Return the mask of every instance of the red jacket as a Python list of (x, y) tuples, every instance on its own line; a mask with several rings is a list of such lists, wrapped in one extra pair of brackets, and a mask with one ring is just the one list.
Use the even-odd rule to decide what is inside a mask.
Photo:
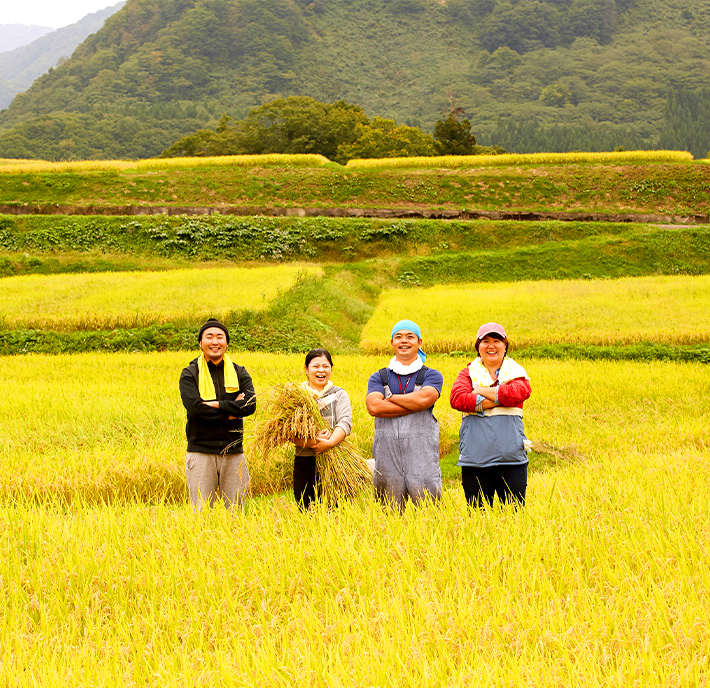
[[(473, 386), (468, 367), (460, 372), (452, 388), (450, 396), (450, 404), (453, 409), (463, 412), (476, 413), (476, 394), (472, 393)], [(531, 396), (531, 388), (529, 380), (522, 378), (517, 378), (500, 385), (498, 393), (499, 406), (523, 408), (523, 402)], [(493, 386), (497, 386), (499, 381), (496, 381)]]

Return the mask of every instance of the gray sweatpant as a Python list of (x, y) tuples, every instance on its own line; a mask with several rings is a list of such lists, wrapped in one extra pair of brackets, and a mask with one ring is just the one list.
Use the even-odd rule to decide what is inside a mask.
[(205, 505), (213, 506), (218, 488), (220, 496), (226, 508), (230, 508), (235, 504), (239, 505), (243, 503), (249, 484), (249, 473), (247, 463), (243, 453), (235, 454), (211, 454), (188, 452), (186, 456), (186, 476), (190, 502), (197, 511), (201, 511)]
[(439, 459), (439, 431), (438, 422), (428, 410), (394, 418), (376, 418), (373, 451), (375, 462), (375, 470), (373, 476), (375, 495), (379, 500), (393, 505), (402, 510), (407, 496), (415, 504), (424, 499), (440, 499), (442, 491), (442, 480)]

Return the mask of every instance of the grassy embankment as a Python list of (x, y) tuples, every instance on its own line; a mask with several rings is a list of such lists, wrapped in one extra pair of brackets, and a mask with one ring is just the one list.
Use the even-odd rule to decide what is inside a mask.
[(15, 164), (0, 165), (0, 203), (15, 206), (33, 205), (88, 206), (236, 206), (248, 208), (285, 208), (289, 207), (422, 209), (536, 212), (568, 211), (636, 214), (707, 215), (710, 204), (710, 166), (686, 159), (688, 154), (670, 153), (660, 162), (653, 156), (628, 158), (627, 154), (605, 154), (603, 161), (590, 154), (580, 161), (574, 154), (560, 155), (544, 160), (531, 156), (497, 157), (490, 163), (473, 155), (463, 159), (465, 167), (451, 167), (452, 160), (442, 159), (438, 168), (402, 166), (401, 160), (384, 161), (374, 168), (369, 161), (361, 161), (367, 166), (345, 168), (318, 160), (307, 166), (291, 160), (286, 167), (271, 164), (249, 167), (229, 163), (229, 158), (148, 161), (141, 163), (109, 163)]

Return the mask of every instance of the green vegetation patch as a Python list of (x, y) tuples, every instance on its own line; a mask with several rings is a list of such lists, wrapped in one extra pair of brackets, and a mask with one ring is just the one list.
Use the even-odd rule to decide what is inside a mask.
[(258, 208), (300, 207), (309, 208), (464, 209), (490, 211), (577, 211), (607, 213), (659, 213), (673, 216), (707, 214), (710, 208), (710, 167), (700, 163), (688, 163), (523, 165), (458, 169), (348, 169), (335, 166), (315, 168), (289, 167), (246, 168), (215, 166), (193, 169), (170, 169), (53, 173), (49, 172), (0, 174), (0, 203), (19, 206), (47, 204), (90, 209), (94, 206), (108, 206), (119, 214), (124, 206), (135, 206), (227, 208), (234, 206), (251, 209), (250, 214), (258, 213)]
[[(310, 217), (294, 218), (211, 216), (84, 217), (80, 216), (0, 216), (0, 275), (79, 272), (186, 267), (200, 262), (249, 261), (312, 261), (334, 263), (401, 258), (399, 280), (425, 284), (454, 281), (525, 279), (643, 274), (659, 270), (673, 274), (703, 272), (708, 250), (708, 230), (701, 226), (669, 229), (623, 223), (571, 222), (457, 221)], [(485, 272), (471, 272), (474, 265), (485, 265)], [(467, 252), (481, 252), (478, 258)]]
[(615, 235), (628, 231), (629, 227), (619, 223), (454, 221), (428, 220), (378, 220), (374, 219), (241, 217), (212, 215), (208, 216), (148, 217), (0, 216), (0, 259), (0, 272), (6, 274), (96, 271), (96, 266), (120, 270), (131, 269), (131, 260), (156, 261), (155, 266), (163, 270), (175, 259), (185, 266), (200, 261), (287, 261), (291, 260), (346, 261), (435, 252), (539, 244), (604, 235)]
[(442, 252), (420, 257), (405, 257), (398, 263), (398, 280), (402, 285), (421, 286), (455, 282), (557, 279), (577, 279), (610, 278), (651, 274), (685, 275), (697, 275), (710, 273), (710, 229), (703, 227), (663, 228), (651, 226), (646, 228), (631, 228), (618, 236), (600, 235), (578, 240), (550, 241), (536, 245), (498, 249), (493, 243), (489, 250), (465, 252)]

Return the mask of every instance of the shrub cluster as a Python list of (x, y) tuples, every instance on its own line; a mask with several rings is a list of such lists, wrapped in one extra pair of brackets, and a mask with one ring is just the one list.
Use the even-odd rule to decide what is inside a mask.
[[(221, 216), (211, 216), (149, 217), (128, 220), (124, 217), (39, 217), (21, 221), (10, 217), (0, 217), (0, 249), (11, 252), (33, 251), (46, 252), (63, 251), (148, 254), (206, 260), (222, 259), (279, 261), (289, 259), (310, 259), (324, 257), (336, 251), (342, 259), (348, 256), (345, 247), (363, 242), (369, 245), (381, 242), (395, 245), (408, 238), (424, 239), (428, 231), (414, 222), (341, 219), (333, 218), (281, 218)], [(20, 266), (5, 258), (0, 260), (0, 274), (16, 274)], [(40, 258), (22, 260), (26, 268), (39, 267)]]

